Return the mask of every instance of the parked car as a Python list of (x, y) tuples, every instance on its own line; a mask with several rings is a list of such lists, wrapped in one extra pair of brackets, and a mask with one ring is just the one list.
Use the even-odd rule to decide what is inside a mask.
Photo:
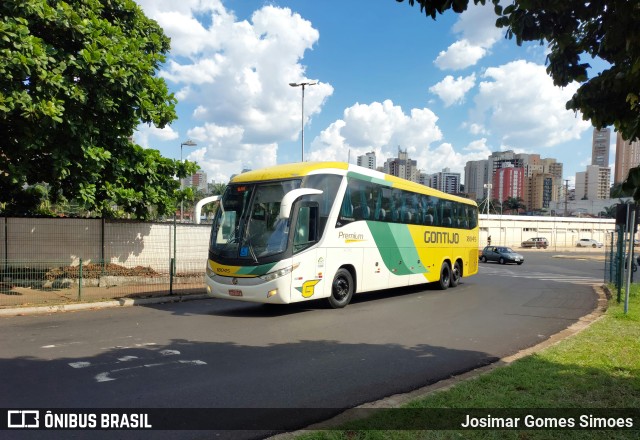
[(538, 248), (542, 248), (546, 249), (547, 248), (549, 244), (547, 239), (543, 237), (535, 237), (527, 240), (521, 243), (521, 246), (525, 248), (529, 248), (533, 247)]
[(498, 246), (486, 246), (483, 250), (480, 258), (480, 262), (495, 261), (501, 264), (511, 263), (515, 263), (521, 265), (524, 261), (524, 257), (520, 254), (517, 253), (508, 247)]
[(577, 247), (586, 247), (599, 248), (603, 246), (603, 243), (596, 241), (598, 240), (584, 238), (579, 240), (576, 244)]

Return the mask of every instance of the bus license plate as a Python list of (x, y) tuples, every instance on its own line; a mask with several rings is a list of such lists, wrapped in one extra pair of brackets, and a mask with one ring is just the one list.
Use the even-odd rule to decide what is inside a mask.
[(229, 295), (238, 297), (243, 296), (242, 291), (240, 290), (234, 289), (230, 289), (229, 291)]

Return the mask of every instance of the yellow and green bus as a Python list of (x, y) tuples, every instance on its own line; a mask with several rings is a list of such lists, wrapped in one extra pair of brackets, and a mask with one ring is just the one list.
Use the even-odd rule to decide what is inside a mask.
[(457, 286), (463, 276), (474, 275), (478, 270), (478, 209), (475, 202), (380, 172), (341, 162), (306, 162), (275, 166), (243, 173), (232, 178), (222, 198), (213, 222), (205, 277), (208, 296), (261, 303), (285, 304), (325, 298), (332, 308), (347, 306), (355, 293), (426, 283), (436, 283), (441, 290)]

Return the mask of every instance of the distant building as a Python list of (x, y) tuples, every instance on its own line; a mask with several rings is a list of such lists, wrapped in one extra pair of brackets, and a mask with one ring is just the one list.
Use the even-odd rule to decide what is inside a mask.
[(182, 187), (186, 188), (191, 187), (195, 189), (206, 193), (208, 191), (207, 180), (207, 173), (199, 169), (195, 174), (181, 180)]
[(616, 141), (615, 165), (614, 180), (614, 184), (621, 184), (627, 177), (630, 169), (640, 165), (640, 140), (638, 140), (631, 142), (624, 140), (618, 131)]
[(592, 140), (592, 157), (591, 164), (603, 167), (609, 167), (609, 158), (610, 144), (611, 132), (610, 128), (606, 128), (598, 130), (594, 128)]
[(418, 181), (419, 172), (417, 168), (417, 161), (409, 159), (407, 151), (403, 151), (399, 148), (397, 158), (389, 159), (384, 163), (384, 172), (388, 174), (403, 178), (414, 182)]
[(456, 194), (460, 193), (460, 186), (461, 174), (459, 173), (451, 172), (449, 168), (444, 168), (441, 172), (435, 173), (431, 175), (429, 186), (438, 190), (451, 194)]
[(532, 176), (525, 179), (527, 179), (526, 185), (528, 190), (524, 199), (524, 203), (528, 211), (538, 211), (549, 208), (552, 202), (559, 200), (554, 190), (557, 186), (555, 176), (549, 173), (536, 173)]
[(376, 156), (375, 152), (369, 152), (364, 155), (360, 156), (357, 157), (357, 165), (360, 166), (374, 170), (376, 169), (377, 165), (376, 160)]
[(576, 173), (575, 178), (575, 200), (587, 200), (608, 199), (610, 194), (610, 184), (611, 170), (607, 167), (601, 167), (597, 165), (590, 165), (586, 167), (586, 171)]
[(480, 160), (476, 161), (468, 161), (465, 166), (464, 177), (465, 191), (472, 200), (484, 200), (487, 196), (484, 185), (491, 182), (489, 174), (488, 165), (489, 164), (488, 160)]
[(493, 177), (492, 198), (502, 202), (510, 198), (523, 198), (524, 192), (524, 168), (520, 167), (506, 166), (507, 167), (497, 169)]
[[(539, 154), (516, 153), (512, 150), (491, 153), (487, 160), (470, 161), (465, 164), (465, 192), (472, 198), (476, 200), (484, 200), (487, 196), (486, 184), (491, 184), (492, 188), (491, 198), (497, 198), (503, 201), (510, 197), (520, 197), (524, 202), (528, 210), (537, 210), (547, 206), (550, 201), (558, 200), (562, 194), (563, 164), (558, 162), (553, 158), (541, 158)], [(513, 185), (517, 182), (509, 183), (510, 179), (517, 179), (521, 189)], [(499, 171), (504, 169), (510, 169), (510, 171)], [(522, 171), (512, 171), (515, 169), (522, 169)]]

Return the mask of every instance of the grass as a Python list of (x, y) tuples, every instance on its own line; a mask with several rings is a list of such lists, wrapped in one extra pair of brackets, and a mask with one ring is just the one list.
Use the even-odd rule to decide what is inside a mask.
[[(423, 398), (411, 402), (399, 409), (381, 410), (364, 419), (348, 422), (336, 429), (312, 432), (295, 437), (299, 440), (458, 439), (506, 439), (533, 440), (554, 438), (571, 439), (640, 439), (640, 418), (636, 409), (634, 430), (579, 429), (555, 430), (498, 429), (486, 430), (409, 430), (405, 428), (414, 426), (416, 415), (431, 413), (423, 409), (462, 408), (493, 409), (492, 413), (519, 414), (522, 408), (538, 409), (549, 408), (555, 417), (567, 417), (573, 414), (585, 414), (578, 409), (607, 408), (640, 408), (640, 285), (634, 284), (631, 290), (628, 313), (624, 314), (623, 305), (612, 299), (604, 316), (583, 331), (537, 353), (520, 359), (509, 365), (460, 383), (449, 389), (435, 392)], [(402, 430), (376, 429), (401, 426)]]

